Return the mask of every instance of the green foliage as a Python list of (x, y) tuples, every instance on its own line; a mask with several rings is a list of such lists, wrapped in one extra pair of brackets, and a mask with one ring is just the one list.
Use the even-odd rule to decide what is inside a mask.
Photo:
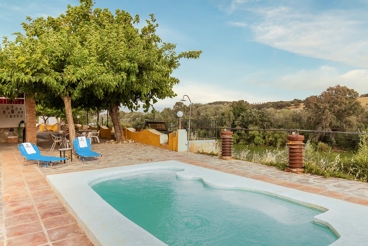
[[(356, 122), (353, 116), (358, 115), (364, 112), (364, 109), (357, 100), (359, 94), (355, 90), (347, 88), (348, 87), (338, 85), (334, 87), (330, 87), (319, 96), (314, 96), (308, 97), (305, 101), (305, 108), (308, 115), (308, 121), (310, 126), (317, 130), (324, 130), (329, 131), (333, 130), (346, 131), (356, 128)], [(320, 135), (316, 137), (319, 139)]]
[(331, 147), (327, 144), (322, 142), (318, 142), (317, 147), (317, 151), (324, 152), (330, 151), (331, 149)]
[(275, 166), (282, 170), (284, 170), (287, 164), (288, 160), (288, 149), (286, 148), (271, 150), (266, 150), (266, 151), (262, 153), (252, 152), (247, 148), (245, 148), (240, 154), (238, 158), (242, 160), (273, 166)]
[(69, 123), (73, 124), (71, 102), (78, 106), (88, 109), (108, 109), (115, 128), (115, 135), (118, 141), (122, 135), (119, 119), (119, 106), (125, 106), (131, 110), (137, 110), (141, 101), (146, 112), (157, 100), (176, 96), (172, 88), (180, 81), (171, 75), (180, 65), (180, 58), (199, 58), (201, 51), (187, 51), (176, 54), (176, 45), (163, 42), (156, 32), (157, 24), (153, 13), (140, 30), (135, 27), (139, 22), (139, 16), (132, 17), (128, 12), (121, 10), (116, 10), (114, 15), (107, 9), (93, 8), (93, 2), (89, 0), (80, 0), (80, 6), (68, 6), (65, 14), (56, 17), (52, 17), (32, 19), (28, 17), (26, 22), (22, 24), (25, 34), (17, 33), (15, 42), (4, 39), (0, 52), (0, 69), (1, 93), (7, 95), (14, 95), (17, 90), (32, 96), (37, 91), (42, 98), (49, 101), (51, 106), (58, 107), (49, 99), (57, 97), (62, 98), (65, 105), (66, 114)]
[[(362, 134), (360, 137), (359, 150), (350, 158), (345, 158), (341, 159), (339, 154), (333, 152), (328, 147), (326, 152), (317, 151), (311, 142), (309, 141), (305, 144), (303, 153), (304, 161), (304, 172), (319, 175), (326, 177), (334, 177), (357, 180), (365, 182), (368, 182), (368, 135)], [(288, 163), (288, 151), (287, 147), (283, 149), (269, 150), (263, 153), (253, 153), (248, 149), (243, 150), (238, 158), (242, 160), (274, 166), (282, 170), (284, 170)], [(320, 147), (326, 148), (325, 144), (320, 144)]]

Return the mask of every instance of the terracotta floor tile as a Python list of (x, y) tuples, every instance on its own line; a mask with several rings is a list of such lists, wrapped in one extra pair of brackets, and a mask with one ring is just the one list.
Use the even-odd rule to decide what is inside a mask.
[(56, 197), (55, 199), (36, 204), (37, 209), (41, 210), (55, 208), (64, 206), (63, 205)]
[(25, 189), (27, 188), (26, 185), (23, 180), (19, 181), (18, 181), (10, 183), (5, 184), (4, 182), (4, 191), (7, 190)]
[(31, 198), (30, 194), (26, 194), (22, 195), (11, 195), (5, 196), (3, 197), (4, 203), (15, 201), (24, 200), (31, 199)]
[(51, 244), (54, 246), (93, 246), (93, 245), (89, 239), (88, 239), (86, 235), (79, 235), (81, 236), (72, 237), (74, 238), (69, 238), (65, 240), (54, 242)]
[(15, 196), (25, 196), (29, 194), (29, 191), (26, 189), (22, 189), (18, 190), (4, 190), (3, 195), (4, 193), (4, 197)]
[(61, 240), (80, 235), (83, 235), (84, 233), (75, 222), (74, 224), (66, 225), (67, 226), (58, 227), (53, 229), (47, 230), (47, 232), (52, 242)]
[(34, 246), (44, 244), (48, 242), (48, 241), (44, 232), (36, 232), (38, 233), (34, 233), (18, 237), (12, 238), (7, 240), (7, 246), (20, 246), (24, 245), (29, 246)]
[(43, 180), (29, 181), (28, 180), (27, 184), (30, 189), (36, 186), (49, 186), (46, 180), (44, 178)]
[(19, 207), (14, 209), (9, 209), (5, 208), (5, 215), (6, 217), (18, 215), (22, 214), (35, 212), (35, 209), (33, 203), (32, 205), (24, 206)]
[(348, 197), (348, 198), (344, 200), (354, 203), (368, 206), (368, 200), (366, 199), (364, 199), (356, 197)]
[(35, 197), (39, 196), (43, 196), (53, 194), (55, 193), (49, 188), (49, 189), (44, 190), (40, 190), (32, 191), (31, 189), (31, 195)]
[(33, 197), (33, 199), (36, 204), (48, 201), (50, 201), (55, 199), (59, 199), (53, 194), (48, 194), (48, 195)]
[(67, 213), (60, 216), (49, 218), (42, 220), (42, 221), (44, 225), (47, 230), (50, 229), (63, 226), (70, 224), (76, 223), (75, 219), (68, 213)]
[(17, 225), (31, 222), (39, 220), (38, 215), (35, 213), (27, 213), (25, 214), (17, 215), (9, 217), (5, 217), (5, 223), (6, 227), (11, 227)]
[(23, 177), (25, 181), (29, 186), (33, 186), (37, 184), (37, 183), (42, 184), (46, 182), (45, 177), (42, 176), (34, 177), (32, 175), (28, 176), (30, 177), (24, 176)]
[(344, 200), (348, 198), (349, 197), (351, 196), (337, 192), (331, 191), (328, 191), (320, 193), (320, 195), (326, 196), (338, 199)]
[(299, 187), (304, 186), (301, 184), (290, 182), (283, 182), (278, 185), (280, 185), (285, 187), (297, 189)]
[(22, 206), (27, 205), (33, 204), (33, 202), (31, 198), (32, 197), (27, 197), (24, 199), (19, 199), (15, 200), (7, 201), (5, 204), (7, 208), (14, 208)]
[(41, 186), (35, 186), (29, 189), (33, 192), (44, 190), (49, 190), (50, 188), (51, 187), (47, 185), (47, 186), (42, 185), (44, 186), (39, 185)]
[(18, 226), (8, 227), (6, 228), (7, 232), (6, 233), (7, 237), (10, 238), (24, 235), (33, 233), (38, 232), (43, 230), (39, 220), (31, 223), (16, 225)]
[(67, 213), (67, 210), (63, 207), (58, 207), (56, 208), (41, 210), (39, 212), (41, 219), (44, 219), (53, 217), (61, 215)]
[[(24, 181), (22, 177), (9, 177), (7, 178), (3, 178), (3, 184), (9, 186), (15, 185), (18, 184), (22, 184), (20, 183), (24, 184)], [(3, 176), (7, 175), (3, 173)]]
[(299, 190), (305, 191), (311, 193), (318, 194), (324, 192), (328, 191), (327, 190), (322, 188), (311, 186), (307, 185), (309, 186), (303, 186), (296, 188)]

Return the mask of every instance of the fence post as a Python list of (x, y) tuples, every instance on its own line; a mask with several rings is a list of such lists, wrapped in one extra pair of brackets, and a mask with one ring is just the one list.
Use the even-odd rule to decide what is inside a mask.
[(293, 134), (288, 136), (287, 138), (289, 141), (287, 145), (289, 150), (289, 163), (285, 171), (289, 172), (298, 173), (303, 173), (304, 171), (303, 158), (303, 148), (304, 142), (303, 144), (304, 137), (303, 135)]
[(228, 160), (232, 159), (232, 147), (233, 141), (232, 137), (233, 133), (234, 132), (228, 131), (226, 129), (223, 131), (221, 131), (222, 149), (221, 153), (221, 157), (219, 158), (223, 159)]

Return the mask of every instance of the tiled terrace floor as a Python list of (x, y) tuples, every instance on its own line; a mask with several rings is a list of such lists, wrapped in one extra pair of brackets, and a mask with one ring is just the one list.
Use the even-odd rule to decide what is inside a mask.
[[(93, 144), (93, 149), (101, 153), (102, 157), (97, 160), (82, 162), (74, 158), (70, 165), (59, 164), (52, 168), (32, 164), (25, 166), (15, 144), (0, 143), (0, 199), (0, 245), (92, 245), (86, 235), (56, 196), (46, 180), (45, 175), (88, 170), (169, 160), (175, 160), (242, 176), (330, 197), (368, 206), (368, 183), (332, 178), (326, 179), (322, 177), (308, 174), (295, 174), (284, 172), (268, 166), (236, 160), (222, 160), (216, 157), (190, 153), (179, 153), (137, 143), (123, 144), (111, 144), (107, 143)], [(49, 152), (51, 142), (44, 139), (38, 139), (38, 146), (43, 154), (58, 155), (59, 151)]]

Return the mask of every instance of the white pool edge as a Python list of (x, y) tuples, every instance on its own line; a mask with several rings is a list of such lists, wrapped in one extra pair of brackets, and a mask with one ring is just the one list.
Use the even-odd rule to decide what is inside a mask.
[(171, 169), (184, 170), (177, 173), (180, 178), (191, 179), (203, 179), (203, 182), (210, 186), (224, 188), (233, 188), (256, 191), (272, 195), (313, 207), (328, 210), (314, 218), (315, 222), (323, 224), (331, 228), (340, 238), (331, 245), (366, 245), (368, 241), (368, 207), (336, 199), (264, 182), (200, 167), (175, 161), (159, 162), (110, 168), (62, 174), (50, 175), (46, 177), (57, 195), (85, 232), (94, 245), (161, 245), (165, 244), (120, 214), (95, 193), (89, 185), (94, 180), (118, 175), (127, 172), (157, 169)]

